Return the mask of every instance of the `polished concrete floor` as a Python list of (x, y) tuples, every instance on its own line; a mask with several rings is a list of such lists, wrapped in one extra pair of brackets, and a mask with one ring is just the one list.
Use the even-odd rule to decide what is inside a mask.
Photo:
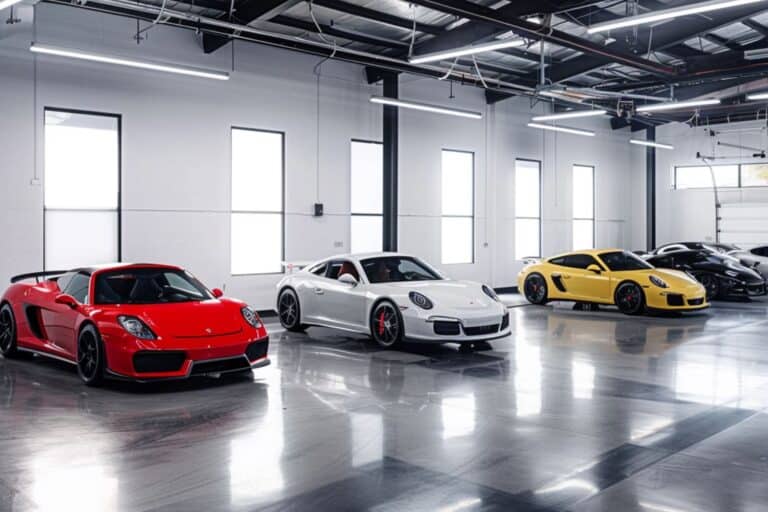
[(0, 511), (224, 511), (228, 510), (395, 511), (422, 510), (451, 512), (482, 511), (768, 511), (768, 303), (720, 303), (709, 312), (681, 317), (625, 317), (613, 311), (573, 311), (569, 305), (512, 307), (513, 336), (492, 343), (492, 350), (464, 354), (451, 346), (408, 346), (400, 351), (381, 351), (365, 339), (313, 328), (305, 335), (288, 334), (272, 326), (271, 367), (257, 370), (252, 377), (145, 386), (113, 383), (102, 389), (83, 388), (72, 368), (49, 361), (0, 361)]

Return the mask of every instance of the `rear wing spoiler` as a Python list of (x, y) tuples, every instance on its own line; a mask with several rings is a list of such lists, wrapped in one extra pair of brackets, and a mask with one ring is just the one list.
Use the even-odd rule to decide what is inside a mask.
[(311, 261), (299, 261), (291, 262), (283, 261), (281, 263), (287, 274), (291, 274), (299, 271), (315, 262)]
[(40, 283), (40, 279), (53, 276), (60, 276), (70, 271), (67, 270), (65, 271), (46, 271), (23, 274), (11, 277), (10, 282), (13, 283), (11, 284), (30, 279), (35, 279), (37, 283)]
[(530, 257), (524, 257), (523, 256), (522, 261), (524, 265), (531, 265), (539, 263), (543, 260), (539, 257), (534, 257), (528, 256)]

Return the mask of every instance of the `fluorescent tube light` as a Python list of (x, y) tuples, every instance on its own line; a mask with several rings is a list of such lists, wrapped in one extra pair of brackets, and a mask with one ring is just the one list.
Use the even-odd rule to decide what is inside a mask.
[(643, 105), (636, 108), (636, 112), (649, 112), (680, 109), (684, 109), (692, 107), (721, 104), (719, 99), (705, 99), (703, 100), (697, 100), (678, 102), (672, 102), (649, 105)]
[(767, 100), (768, 98), (768, 92), (764, 92), (762, 93), (748, 94), (746, 98), (749, 100), (753, 101), (758, 100)]
[(595, 132), (592, 131), (554, 125), (549, 125), (532, 122), (527, 124), (528, 127), (561, 132), (579, 135), (588, 136), (595, 136)]
[(521, 39), (511, 39), (491, 42), (489, 43), (462, 47), (454, 49), (420, 55), (416, 55), (409, 58), (409, 62), (413, 64), (420, 64), (450, 59), (452, 58), (475, 54), (507, 48), (522, 46), (526, 43)]
[(23, 0), (0, 0), (0, 10), (10, 7), (21, 2)]
[(219, 80), (229, 80), (229, 74), (224, 72), (208, 71), (192, 68), (169, 65), (149, 62), (120, 57), (116, 57), (70, 49), (33, 43), (30, 47), (31, 52), (64, 57), (96, 62), (119, 65), (155, 71), (158, 71)]
[(768, 49), (757, 49), (753, 50), (748, 50), (744, 51), (744, 60), (760, 60), (768, 58)]
[(627, 17), (613, 21), (595, 24), (588, 28), (588, 33), (590, 34), (639, 25), (653, 23), (659, 21), (674, 19), (678, 17), (709, 12), (722, 9), (764, 2), (765, 0), (713, 0), (680, 7), (655, 11), (640, 15)]
[(477, 119), (482, 119), (483, 115), (479, 112), (457, 109), (419, 102), (375, 96), (371, 96), (370, 102), (380, 104), (430, 112), (451, 115), (468, 118)]
[(657, 148), (673, 150), (674, 146), (657, 142), (637, 139), (630, 139), (629, 143), (633, 144)]
[(603, 110), (585, 110), (581, 111), (577, 111), (546, 115), (532, 117), (532, 121), (543, 121), (578, 118), (600, 116), (607, 114), (607, 111)]

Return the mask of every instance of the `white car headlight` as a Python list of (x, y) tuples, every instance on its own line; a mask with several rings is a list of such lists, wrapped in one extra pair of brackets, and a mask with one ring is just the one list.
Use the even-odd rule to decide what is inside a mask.
[(149, 340), (157, 339), (155, 335), (147, 325), (138, 318), (131, 316), (127, 316), (121, 315), (116, 318), (125, 331), (137, 338)]
[(658, 287), (663, 288), (668, 288), (669, 286), (664, 280), (654, 275), (650, 275), (648, 279), (652, 282), (651, 283)]
[(257, 329), (262, 327), (263, 325), (256, 311), (251, 308), (247, 306), (241, 309), (242, 316), (248, 324)]
[(418, 292), (413, 291), (409, 293), (409, 298), (411, 302), (420, 308), (427, 310), (429, 310), (434, 307), (432, 302), (424, 295)]
[(485, 285), (482, 286), (482, 291), (489, 297), (493, 300), (497, 302), (501, 302), (497, 294), (489, 287)]

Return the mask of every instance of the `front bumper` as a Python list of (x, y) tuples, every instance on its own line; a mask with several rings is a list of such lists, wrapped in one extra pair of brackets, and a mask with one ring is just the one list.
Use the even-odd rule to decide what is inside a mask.
[(732, 279), (720, 278), (722, 288), (720, 294), (723, 296), (740, 296), (744, 297), (763, 296), (768, 293), (765, 282), (755, 282), (749, 283)]
[(645, 288), (646, 303), (647, 307), (654, 310), (677, 311), (696, 311), (709, 308), (710, 306), (706, 299), (706, 294), (702, 287), (694, 287), (673, 291), (652, 287)]
[(460, 343), (486, 341), (502, 338), (511, 335), (511, 330), (509, 313), (505, 308), (503, 312), (495, 313), (482, 312), (460, 315), (446, 315), (420, 314), (416, 316), (404, 316), (405, 338), (412, 341), (442, 343)]

